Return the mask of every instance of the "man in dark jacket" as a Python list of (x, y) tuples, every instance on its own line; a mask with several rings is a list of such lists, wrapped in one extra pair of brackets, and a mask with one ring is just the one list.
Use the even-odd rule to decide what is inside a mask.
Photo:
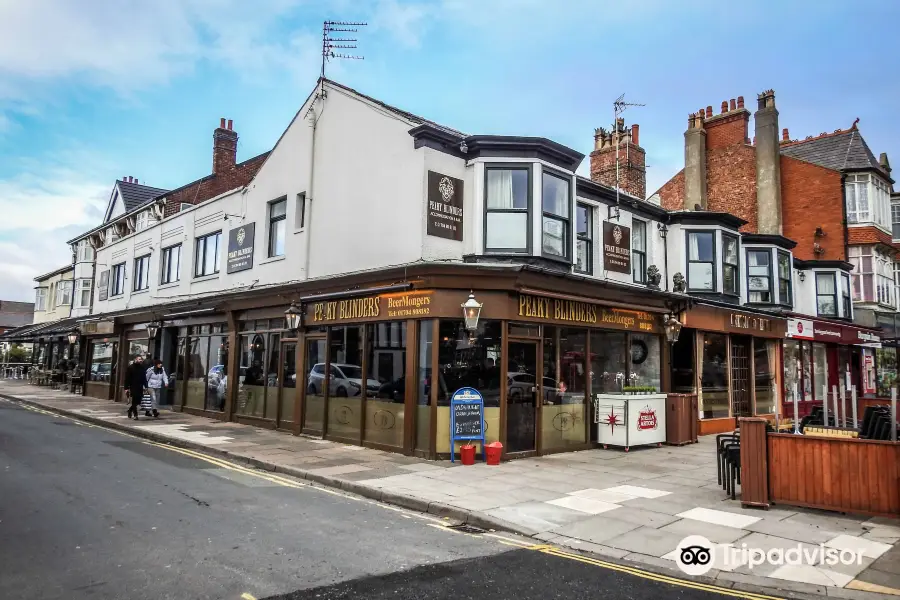
[(143, 356), (138, 354), (130, 365), (126, 369), (124, 381), (124, 388), (126, 392), (126, 397), (130, 397), (130, 407), (128, 410), (128, 417), (138, 420), (138, 408), (142, 400), (144, 388), (146, 387), (146, 370), (143, 366)]

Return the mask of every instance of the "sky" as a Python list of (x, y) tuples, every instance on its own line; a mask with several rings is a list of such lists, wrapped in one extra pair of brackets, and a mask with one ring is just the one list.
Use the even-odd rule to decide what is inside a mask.
[[(612, 103), (618, 96), (646, 106), (628, 108), (623, 117), (641, 126), (641, 144), (647, 152), (649, 194), (683, 167), (683, 136), (689, 113), (711, 104), (717, 114), (722, 100), (744, 96), (751, 111), (756, 93), (773, 87), (782, 126), (796, 139), (849, 127), (855, 119), (875, 155), (885, 151), (900, 165), (898, 48), (895, 42), (900, 3), (863, 0), (716, 2), (653, 0), (254, 0), (0, 0), (0, 300), (33, 300), (34, 277), (71, 262), (67, 240), (100, 224), (115, 179), (130, 175), (155, 187), (174, 188), (210, 173), (212, 134), (221, 117), (232, 119), (239, 136), (238, 161), (269, 151), (314, 86), (320, 69), (322, 20), (367, 21), (356, 36), (362, 61), (334, 61), (327, 66), (328, 77), (415, 114), (468, 133), (543, 136), (588, 154), (593, 149), (593, 129), (612, 123)], [(588, 158), (579, 173), (587, 176)]]

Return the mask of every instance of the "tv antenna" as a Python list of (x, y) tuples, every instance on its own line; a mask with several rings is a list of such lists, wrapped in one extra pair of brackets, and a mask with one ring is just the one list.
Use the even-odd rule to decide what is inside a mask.
[[(647, 106), (645, 104), (639, 103), (626, 102), (624, 98), (626, 94), (622, 93), (614, 102), (614, 114), (613, 129), (616, 147), (615, 149), (616, 163), (616, 203), (614, 211), (616, 216), (609, 217), (618, 219), (619, 215), (620, 171), (620, 166), (619, 143), (624, 131), (624, 120), (621, 131), (619, 126), (620, 116), (627, 108), (632, 106), (639, 107)], [(626, 147), (626, 160), (628, 157), (627, 152), (630, 145)], [(611, 216), (614, 208), (610, 207)]]
[(343, 53), (342, 50), (351, 50), (357, 48), (356, 42), (359, 41), (355, 38), (333, 37), (334, 34), (357, 33), (359, 27), (367, 26), (366, 22), (353, 22), (335, 21), (325, 20), (323, 24), (321, 77), (325, 78), (325, 71), (326, 63), (334, 59), (364, 60), (364, 56), (359, 56)]

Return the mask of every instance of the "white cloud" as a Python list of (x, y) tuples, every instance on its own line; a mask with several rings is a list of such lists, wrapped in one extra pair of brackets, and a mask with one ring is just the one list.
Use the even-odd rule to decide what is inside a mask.
[(373, 30), (385, 30), (401, 44), (410, 47), (418, 47), (426, 25), (426, 18), (430, 16), (432, 10), (426, 5), (401, 4), (396, 0), (380, 0), (375, 9), (372, 19)]
[(80, 226), (93, 226), (99, 223), (109, 195), (111, 183), (85, 179), (79, 172), (65, 168), (56, 168), (45, 172), (25, 172), (5, 180), (0, 180), (0, 213), (4, 217), (0, 221), (0, 232), (26, 229), (44, 232), (71, 225)]

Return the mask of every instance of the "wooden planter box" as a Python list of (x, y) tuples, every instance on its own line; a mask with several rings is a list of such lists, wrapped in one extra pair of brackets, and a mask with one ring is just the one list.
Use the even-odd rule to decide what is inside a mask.
[(768, 433), (767, 438), (767, 452), (769, 496), (773, 503), (844, 512), (895, 517), (900, 516), (900, 443), (867, 440), (811, 437), (799, 435)]

